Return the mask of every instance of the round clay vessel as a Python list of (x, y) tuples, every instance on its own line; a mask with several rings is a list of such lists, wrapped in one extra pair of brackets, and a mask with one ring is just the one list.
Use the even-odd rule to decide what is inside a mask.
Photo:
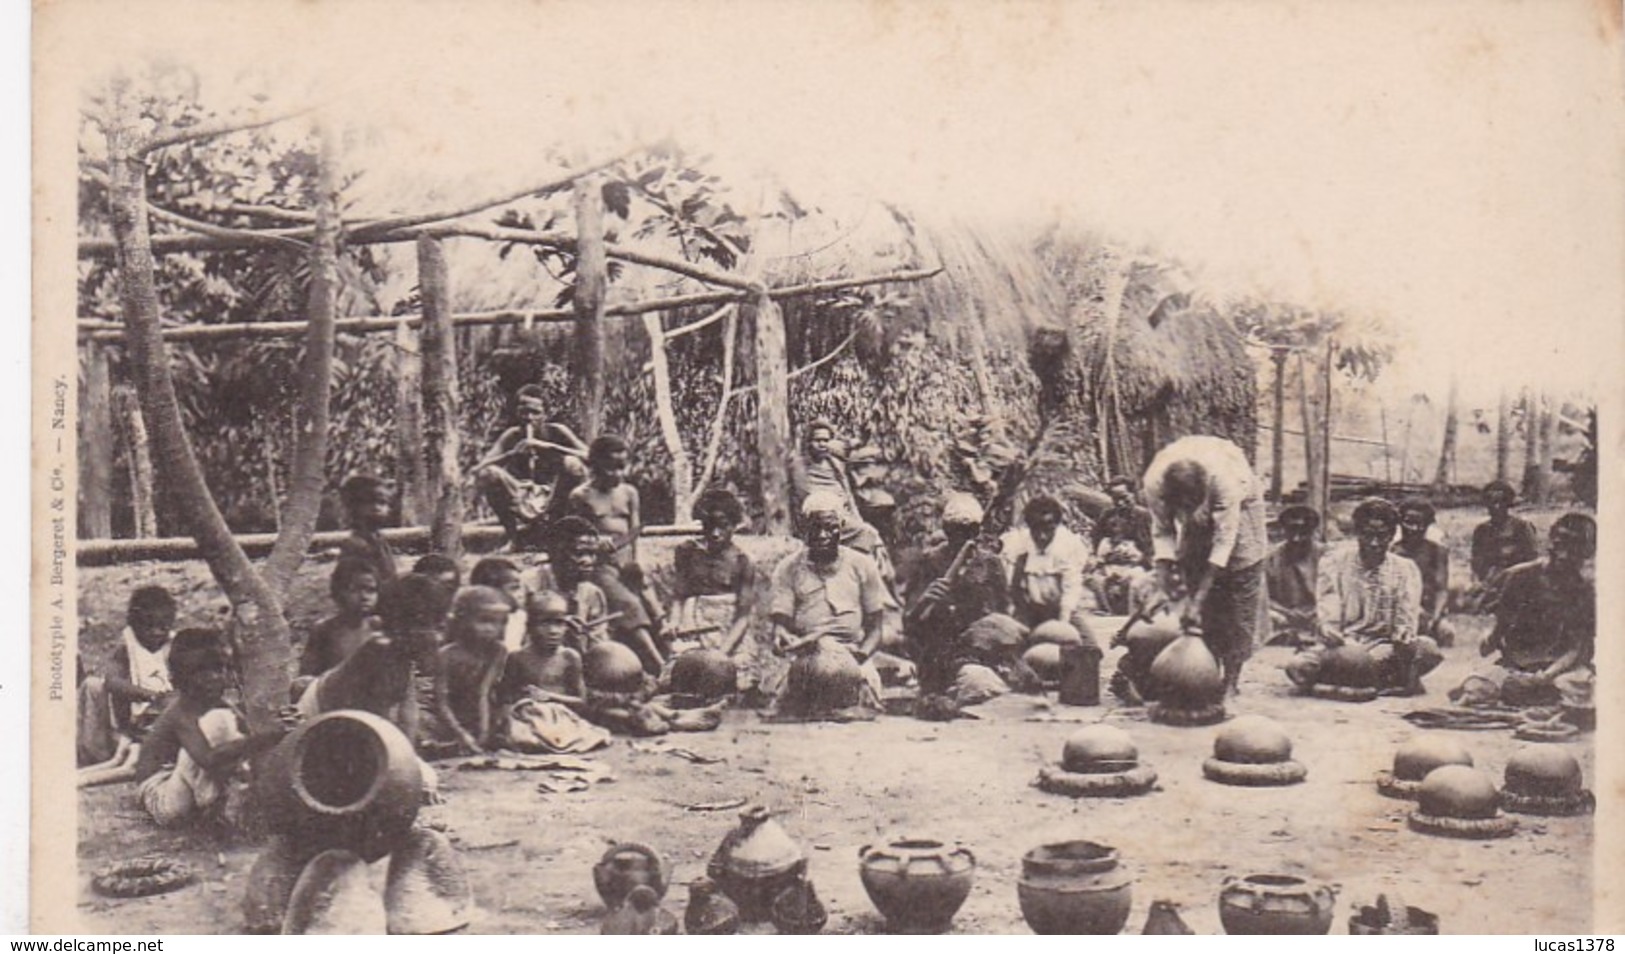
[(446, 835), (433, 829), (413, 828), (402, 845), (390, 855), (384, 897), (389, 933), (393, 935), (432, 935), (449, 933), (467, 926), (472, 918), (474, 902), (471, 886), (460, 856)]
[(1022, 875), (1017, 884), (1018, 898), (1023, 917), (1036, 934), (1115, 934), (1121, 931), (1128, 919), (1132, 905), (1132, 877), (1119, 866), (1117, 852), (1110, 846), (1079, 840), (1038, 846), (1026, 853), (1022, 860)]
[(962, 846), (927, 838), (898, 838), (881, 845), (867, 846), (860, 850), (860, 878), (870, 898), (886, 919), (889, 930), (895, 933), (941, 933), (947, 930), (954, 916), (967, 897), (974, 879), (975, 859), (971, 852)]
[(819, 712), (856, 706), (862, 701), (865, 682), (860, 665), (848, 650), (828, 638), (809, 651), (800, 654), (791, 663), (786, 676), (785, 698), (796, 699), (810, 711)]
[(668, 884), (668, 870), (663, 860), (655, 850), (644, 844), (627, 842), (612, 845), (593, 868), (593, 878), (595, 886), (606, 907), (612, 910), (620, 906), (634, 887), (645, 885), (654, 890), (657, 900), (664, 897)]
[(1059, 620), (1050, 620), (1041, 623), (1034, 627), (1028, 637), (1029, 644), (1081, 645), (1084, 640), (1076, 628), (1067, 622)]
[(1045, 683), (1054, 683), (1059, 680), (1061, 673), (1061, 646), (1053, 643), (1041, 643), (1030, 646), (1022, 655), (1023, 662)]
[(1567, 750), (1549, 745), (1531, 744), (1517, 749), (1509, 758), (1505, 770), (1505, 786), (1513, 793), (1528, 795), (1570, 795), (1580, 793), (1583, 787), (1582, 771), (1578, 760)]
[(1396, 779), (1419, 782), (1433, 769), (1446, 765), (1459, 765), (1471, 767), (1474, 763), (1471, 754), (1454, 738), (1440, 734), (1421, 735), (1396, 750), (1393, 763), (1393, 774)]
[(1175, 707), (1188, 710), (1199, 709), (1218, 703), (1224, 695), (1223, 670), (1200, 636), (1186, 634), (1179, 637), (1163, 648), (1152, 663), (1149, 674), (1152, 690), (1157, 700)]
[(708, 863), (707, 875), (738, 907), (743, 922), (763, 922), (771, 919), (772, 903), (779, 893), (804, 877), (807, 865), (806, 853), (772, 817), (766, 807), (749, 806), (740, 813), (740, 825), (726, 835)]
[(619, 643), (605, 640), (589, 648), (583, 656), (582, 664), (583, 678), (587, 687), (601, 692), (616, 693), (636, 692), (641, 688), (644, 674), (642, 664), (633, 650)]
[(701, 648), (682, 653), (673, 661), (670, 676), (671, 692), (693, 695), (709, 701), (720, 699), (733, 694), (737, 688), (737, 670), (733, 661), (719, 649)]
[(733, 901), (723, 894), (709, 878), (700, 877), (689, 884), (689, 900), (684, 916), (684, 928), (688, 935), (729, 935), (738, 933), (740, 922), (739, 910)]
[(1232, 720), (1216, 733), (1213, 756), (1222, 761), (1249, 764), (1273, 764), (1287, 761), (1291, 756), (1293, 743), (1276, 721), (1257, 715), (1243, 715)]
[(391, 852), (412, 827), (423, 800), (424, 771), (410, 741), (392, 722), (361, 710), (341, 710), (321, 715), (291, 732), (266, 757), (254, 783), (270, 830), (311, 844), (354, 851), (369, 863)]
[(810, 882), (805, 880), (799, 880), (774, 896), (770, 919), (780, 935), (814, 935), (820, 933), (828, 920), (828, 913)]
[(248, 875), (242, 903), (246, 932), (252, 934), (280, 934), (291, 894), (305, 866), (318, 851), (301, 839), (285, 835), (273, 835), (257, 857)]
[(984, 658), (1007, 658), (1023, 646), (1028, 634), (1028, 629), (1015, 619), (1003, 614), (988, 614), (973, 622), (960, 637), (963, 646)]
[(290, 896), (281, 932), (285, 935), (332, 935), (385, 934), (387, 927), (387, 918), (383, 898), (370, 884), (366, 862), (358, 855), (345, 849), (330, 849), (315, 856), (304, 868)]
[[(1137, 764), (1138, 752), (1128, 733), (1118, 727), (1103, 725), (1089, 725), (1078, 730), (1068, 737), (1063, 748), (1062, 767), (1070, 772), (1088, 773), (1103, 764)], [(1121, 771), (1116, 766), (1108, 771)]]
[(1246, 935), (1275, 934), (1320, 935), (1328, 933), (1334, 916), (1335, 892), (1331, 886), (1288, 875), (1258, 874), (1239, 878), (1227, 877), (1219, 897), (1219, 909), (1222, 924), (1227, 934)]
[(1457, 765), (1446, 765), (1432, 771), (1424, 779), (1417, 790), (1418, 810), (1425, 815), (1465, 819), (1493, 818), (1497, 813), (1499, 797), (1493, 778), (1488, 773), (1478, 769)]
[(1379, 685), (1379, 673), (1377, 664), (1366, 647), (1353, 643), (1346, 644), (1327, 650), (1322, 654), (1319, 681), (1332, 685), (1359, 688), (1373, 688)]

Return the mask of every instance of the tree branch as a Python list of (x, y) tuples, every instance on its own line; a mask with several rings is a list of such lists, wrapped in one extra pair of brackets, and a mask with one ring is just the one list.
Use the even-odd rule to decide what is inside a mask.
[(154, 219), (172, 224), (183, 229), (213, 238), (242, 241), (257, 245), (277, 245), (303, 251), (308, 245), (281, 232), (250, 230), (220, 226), (194, 219), (149, 203), (150, 214)]
[(711, 314), (697, 321), (665, 332), (664, 336), (667, 341), (702, 329), (717, 321), (726, 317), (737, 307), (737, 303), (731, 303), (718, 309)]
[(143, 157), (154, 151), (171, 146), (213, 138), (232, 133), (260, 128), (310, 113), (316, 109), (318, 105), (312, 105), (294, 111), (250, 120), (199, 125), (185, 128), (160, 130), (140, 145), (137, 154)]

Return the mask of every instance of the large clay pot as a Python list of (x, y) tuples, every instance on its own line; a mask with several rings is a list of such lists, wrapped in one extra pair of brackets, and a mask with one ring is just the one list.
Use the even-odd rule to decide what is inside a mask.
[(709, 878), (701, 877), (689, 883), (689, 900), (684, 915), (685, 932), (690, 935), (730, 935), (738, 933), (741, 918), (734, 902), (721, 892)]
[(1575, 795), (1583, 790), (1582, 770), (1576, 758), (1565, 749), (1542, 744), (1530, 744), (1514, 752), (1507, 762), (1505, 770), (1505, 785), (1509, 791), (1522, 795), (1555, 796)]
[(470, 922), (474, 906), (472, 889), (460, 856), (445, 834), (431, 829), (414, 828), (402, 846), (390, 856), (384, 896), (389, 933), (395, 935), (425, 935), (446, 934), (466, 927)]
[(1033, 645), (1044, 644), (1052, 644), (1061, 646), (1082, 644), (1084, 639), (1075, 627), (1063, 620), (1049, 620), (1041, 623), (1034, 627), (1028, 637), (1028, 642)]
[(967, 649), (977, 653), (982, 659), (1005, 659), (1013, 656), (1025, 643), (1029, 630), (1015, 619), (1003, 614), (987, 614), (971, 624), (960, 637), (960, 641)]
[(289, 900), (305, 866), (319, 850), (301, 839), (285, 835), (273, 835), (257, 857), (249, 872), (242, 904), (246, 932), (252, 934), (276, 934), (281, 932)]
[(1219, 897), (1220, 918), (1226, 933), (1241, 935), (1277, 934), (1320, 935), (1329, 933), (1335, 909), (1335, 891), (1331, 886), (1288, 875), (1258, 874), (1239, 878), (1227, 877)]
[(645, 884), (653, 889), (657, 899), (664, 897), (668, 886), (668, 869), (659, 854), (649, 846), (637, 843), (620, 843), (610, 847), (593, 869), (594, 884), (606, 907), (612, 910), (620, 906), (634, 887)]
[(682, 653), (673, 661), (670, 676), (671, 692), (697, 696), (710, 702), (732, 695), (737, 689), (737, 669), (733, 661), (720, 649), (700, 648)]
[(347, 848), (371, 862), (393, 851), (411, 828), (423, 801), (424, 771), (411, 743), (397, 727), (383, 718), (359, 710), (340, 710), (320, 716), (290, 733), (268, 754), (256, 781), (257, 794), (271, 831), (327, 848)]
[(1379, 684), (1379, 667), (1367, 648), (1355, 643), (1346, 643), (1340, 646), (1326, 650), (1322, 655), (1318, 681), (1331, 685), (1358, 688), (1377, 688)]
[(583, 656), (582, 667), (584, 683), (587, 687), (604, 693), (629, 693), (638, 691), (642, 685), (644, 674), (642, 664), (635, 652), (627, 646), (611, 641), (603, 641), (589, 648)]
[(886, 918), (888, 929), (895, 933), (944, 933), (967, 897), (973, 882), (976, 862), (972, 853), (962, 846), (925, 838), (899, 838), (881, 845), (867, 846), (860, 850), (860, 878), (872, 901)]
[(1218, 662), (1200, 636), (1187, 634), (1179, 637), (1168, 644), (1152, 662), (1149, 675), (1152, 689), (1158, 701), (1177, 708), (1191, 710), (1212, 706), (1222, 700), (1224, 691), (1223, 674)]
[(780, 935), (817, 935), (828, 922), (828, 913), (810, 881), (799, 880), (776, 895), (772, 905), (771, 920)]
[(1058, 682), (1061, 676), (1061, 646), (1053, 643), (1041, 643), (1030, 646), (1022, 655), (1022, 660), (1038, 677), (1043, 682), (1048, 685)]
[(1425, 815), (1463, 819), (1492, 818), (1496, 816), (1499, 804), (1499, 797), (1493, 778), (1482, 770), (1459, 765), (1446, 765), (1432, 771), (1423, 780), (1417, 791), (1418, 810)]
[(1117, 852), (1109, 846), (1081, 840), (1039, 846), (1026, 853), (1022, 860), (1022, 875), (1017, 885), (1020, 907), (1027, 924), (1037, 934), (1118, 934), (1126, 924), (1132, 905), (1132, 877), (1119, 866)]
[(1081, 728), (1068, 737), (1063, 747), (1062, 766), (1068, 772), (1085, 773), (1123, 770), (1138, 763), (1138, 751), (1128, 733), (1117, 727), (1097, 724)]
[(816, 713), (858, 706), (863, 700), (865, 680), (860, 666), (851, 652), (832, 639), (819, 640), (815, 647), (798, 655), (791, 663), (787, 673), (784, 697), (794, 701), (792, 708)]
[(1471, 755), (1456, 739), (1440, 734), (1421, 736), (1404, 745), (1396, 751), (1393, 763), (1393, 776), (1398, 780), (1419, 782), (1433, 770), (1445, 765), (1459, 765), (1471, 767), (1474, 763)]
[(1274, 764), (1284, 762), (1291, 757), (1293, 743), (1276, 721), (1257, 715), (1245, 715), (1236, 718), (1223, 727), (1215, 737), (1214, 756), (1221, 761), (1248, 764)]
[(770, 921), (772, 903), (778, 894), (804, 877), (807, 865), (806, 853), (772, 817), (766, 808), (758, 805), (745, 808), (740, 815), (740, 825), (726, 835), (708, 863), (707, 875), (738, 907), (741, 919), (746, 922)]
[(289, 900), (281, 933), (285, 935), (336, 935), (381, 934), (386, 933), (387, 919), (383, 897), (371, 886), (366, 864), (356, 853), (342, 849), (331, 849), (318, 854), (305, 866)]

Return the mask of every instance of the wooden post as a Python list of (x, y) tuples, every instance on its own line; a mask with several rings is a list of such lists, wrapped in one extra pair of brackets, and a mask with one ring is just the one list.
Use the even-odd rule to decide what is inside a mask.
[(109, 361), (106, 345), (90, 344), (86, 352), (85, 392), (80, 403), (83, 415), (79, 430), (79, 532), (82, 537), (103, 538), (112, 536), (112, 483), (114, 440), (114, 428)]
[(666, 343), (666, 333), (659, 313), (649, 313), (642, 317), (651, 348), (651, 363), (657, 415), (663, 439), (672, 461), (671, 486), (675, 510), (675, 522), (684, 523), (689, 521), (694, 500), (693, 475), (690, 462), (676, 418)]
[(1324, 405), (1322, 409), (1324, 426), (1321, 436), (1322, 442), (1322, 451), (1321, 464), (1322, 468), (1321, 495), (1318, 507), (1324, 521), (1329, 518), (1330, 501), (1332, 436), (1334, 427), (1333, 418), (1333, 396), (1332, 389), (1334, 369), (1335, 341), (1328, 338), (1326, 349), (1324, 372)]
[[(1317, 430), (1318, 418), (1313, 412), (1307, 365), (1309, 359), (1307, 351), (1299, 351), (1298, 367), (1300, 410), (1304, 442), (1304, 456), (1307, 493), (1305, 504), (1318, 509), (1322, 493), (1321, 485), (1323, 474), (1319, 461), (1320, 443)], [(1321, 529), (1322, 535), (1326, 533), (1330, 521), (1322, 514)]]
[(433, 507), (430, 531), (431, 549), (456, 561), (462, 557), (462, 529), (464, 508), (459, 458), (459, 395), (454, 327), (451, 321), (451, 301), (445, 252), (440, 240), (426, 237), (417, 240), (420, 294), (424, 316), (420, 338), (421, 358), (425, 483)]
[(1384, 464), (1385, 482), (1392, 483), (1393, 479), (1391, 465), (1391, 446), (1389, 440), (1388, 426), (1386, 412), (1386, 401), (1382, 400), (1379, 405), (1381, 427), (1382, 443), (1384, 450)]
[(1458, 400), (1458, 386), (1456, 377), (1452, 375), (1449, 387), (1445, 423), (1440, 455), (1433, 482), (1434, 487), (1440, 491), (1448, 486), (1455, 462), (1459, 423)]
[(400, 482), (402, 523), (409, 526), (421, 525), (431, 519), (434, 511), (434, 499), (429, 493), (424, 451), (421, 360), (417, 333), (404, 320), (395, 327), (396, 384), (397, 475)]
[(114, 391), (129, 471), (132, 514), (132, 536), (138, 540), (159, 536), (154, 497), (153, 470), (147, 431), (134, 390), (126, 385)]
[(604, 300), (607, 281), (607, 262), (603, 233), (603, 211), (601, 187), (598, 177), (587, 177), (576, 181), (574, 188), (574, 209), (578, 232), (576, 267), (576, 283), (573, 302), (576, 317), (574, 377), (581, 400), (580, 418), (586, 437), (590, 440), (599, 435), (603, 424), (605, 398), (604, 339)]
[(788, 365), (785, 329), (781, 312), (776, 304), (764, 294), (756, 299), (754, 307), (757, 395), (757, 455), (764, 516), (764, 532), (771, 535), (788, 535), (791, 531), (788, 467), (791, 452), (788, 404)]
[(1282, 495), (1284, 458), (1284, 368), (1289, 352), (1287, 348), (1272, 348), (1270, 357), (1274, 367), (1273, 401), (1272, 452), (1272, 470), (1269, 494), (1272, 501), (1279, 503)]
[(1540, 409), (1538, 435), (1539, 454), (1537, 460), (1537, 471), (1536, 492), (1531, 502), (1543, 504), (1547, 502), (1551, 494), (1555, 437), (1555, 427), (1558, 408), (1555, 400), (1548, 394), (1542, 394), (1540, 402)]
[(1498, 395), (1495, 456), (1496, 461), (1495, 480), (1506, 482), (1509, 478), (1511, 433), (1510, 404), (1506, 390), (1503, 386)]

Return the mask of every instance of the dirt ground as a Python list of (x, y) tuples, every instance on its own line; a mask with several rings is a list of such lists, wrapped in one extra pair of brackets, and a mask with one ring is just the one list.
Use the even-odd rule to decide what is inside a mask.
[[(1488, 621), (1463, 617), (1464, 636), (1429, 679), (1427, 697), (1354, 704), (1291, 697), (1281, 668), (1288, 651), (1267, 647), (1254, 656), (1231, 712), (1269, 715), (1286, 726), (1309, 776), (1302, 785), (1279, 789), (1230, 788), (1204, 780), (1200, 767), (1217, 729), (1151, 725), (1139, 709), (1061, 707), (1050, 697), (1010, 696), (976, 708), (979, 718), (943, 724), (885, 715), (873, 723), (793, 725), (763, 723), (754, 712), (732, 711), (717, 732), (669, 736), (664, 742), (620, 739), (592, 756), (612, 774), (583, 793), (543, 794), (531, 772), (442, 770), (447, 804), (428, 811), (450, 827), (470, 872), (478, 907), (472, 932), (591, 933), (604, 915), (589, 870), (610, 843), (627, 839), (656, 846), (674, 871), (666, 906), (679, 915), (688, 895), (682, 883), (703, 873), (707, 857), (736, 820), (737, 809), (715, 807), (740, 800), (767, 804), (810, 854), (810, 875), (831, 916), (825, 933), (878, 933), (885, 928), (858, 879), (858, 852), (894, 832), (961, 842), (978, 858), (975, 887), (952, 925), (955, 933), (1026, 933), (1015, 890), (1022, 854), (1041, 843), (1082, 837), (1113, 845), (1136, 878), (1128, 933), (1138, 933), (1153, 899), (1171, 899), (1196, 933), (1220, 933), (1216, 897), (1226, 877), (1267, 872), (1296, 874), (1341, 885), (1333, 933), (1345, 933), (1351, 908), (1383, 892), (1438, 914), (1444, 933), (1522, 933), (1572, 931), (1591, 924), (1593, 819), (1522, 816), (1514, 836), (1485, 843), (1412, 833), (1404, 823), (1410, 804), (1381, 797), (1372, 781), (1415, 730), (1397, 716), (1414, 708), (1445, 704), (1444, 693), (1480, 662), (1475, 646)], [(131, 785), (80, 792), (79, 906), (86, 929), (165, 934), (240, 930), (240, 897), (256, 848), (154, 829), (133, 804)], [(1078, 725), (1100, 721), (1126, 728), (1160, 778), (1158, 789), (1140, 798), (1075, 800), (1043, 793), (1030, 784)], [(183, 621), (210, 613), (199, 566), (143, 566), (81, 572), (86, 656), (94, 659), (116, 627), (118, 604), (134, 582), (161, 581), (183, 595)], [(89, 888), (90, 873), (101, 865), (149, 852), (174, 856), (199, 868), (200, 882), (168, 896), (123, 901), (100, 897)], [(1517, 743), (1507, 731), (1454, 733), (1497, 779)], [(1590, 735), (1571, 745), (1591, 784), (1595, 766)], [(327, 568), (315, 563), (303, 593), (318, 593)], [(671, 752), (678, 747), (720, 761), (701, 765)]]

